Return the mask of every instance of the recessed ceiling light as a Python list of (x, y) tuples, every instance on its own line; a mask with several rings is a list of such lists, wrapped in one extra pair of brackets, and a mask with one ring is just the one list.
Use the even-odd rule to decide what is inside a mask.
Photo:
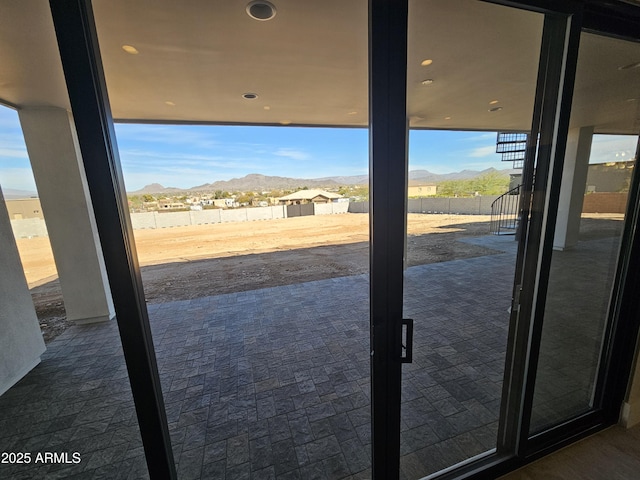
[(272, 108), (268, 105), (266, 105), (262, 108), (265, 110), (269, 110)]
[(271, 3), (267, 1), (263, 0), (254, 0), (247, 5), (246, 10), (247, 14), (252, 18), (259, 21), (267, 21), (273, 18), (276, 14), (276, 10), (275, 6)]
[(137, 55), (139, 52), (134, 46), (125, 44), (121, 47), (125, 52), (130, 54), (133, 55)]
[(618, 70), (627, 70), (631, 69), (640, 68), (640, 62), (637, 62), (633, 63), (618, 67)]
[(165, 104), (169, 106), (176, 106), (176, 104), (174, 102), (170, 101), (166, 101)]
[(283, 125), (288, 125), (292, 123), (290, 120), (281, 120), (279, 123)]
[(355, 111), (352, 111), (348, 112), (348, 115), (355, 115), (359, 112)]
[(494, 105), (500, 102), (499, 101), (499, 100), (493, 100), (489, 102), (489, 105)]
[(451, 116), (447, 116), (443, 118), (446, 120), (451, 120), (452, 117)]
[(498, 106), (500, 107), (494, 107), (487, 110), (490, 112), (495, 112), (503, 110), (503, 107), (502, 107)]
[(243, 94), (242, 95), (243, 98), (251, 100), (259, 98), (257, 97), (259, 96), (255, 93), (248, 92)]
[(421, 62), (421, 66), (428, 66), (432, 64), (433, 62), (433, 60), (431, 59), (426, 59)]
[(421, 82), (422, 85), (429, 85), (433, 84), (434, 80), (432, 79), (426, 79)]

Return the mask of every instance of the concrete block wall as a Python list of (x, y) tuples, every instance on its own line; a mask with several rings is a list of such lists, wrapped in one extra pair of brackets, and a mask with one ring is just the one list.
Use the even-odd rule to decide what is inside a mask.
[(409, 199), (408, 204), (408, 213), (434, 213), (455, 214), (478, 215), (487, 215), (491, 214), (491, 205), (499, 196), (477, 196), (479, 197), (460, 198), (436, 197)]
[(44, 219), (36, 218), (27, 219), (11, 220), (11, 225), (15, 238), (47, 237), (48, 233)]
[(221, 218), (220, 209), (209, 209), (211, 210), (193, 211), (189, 211), (191, 223), (193, 225), (221, 223)]
[(627, 203), (628, 193), (606, 192), (596, 192), (585, 195), (584, 198), (582, 213), (625, 213)]
[(286, 208), (283, 204), (282, 206), (274, 206), (270, 207), (272, 210), (273, 219), (286, 218)]
[[(131, 218), (133, 229), (149, 229), (230, 222), (239, 222), (274, 219), (310, 215), (321, 215), (347, 213), (369, 213), (369, 202), (341, 202), (339, 203), (313, 204), (233, 209), (214, 209), (198, 211), (168, 212), (154, 212), (132, 213)], [(492, 196), (468, 198), (424, 198), (408, 200), (408, 213), (482, 214), (491, 214), (491, 203), (498, 197)], [(626, 204), (626, 194), (610, 193), (585, 195), (585, 212), (623, 212)], [(10, 220), (16, 238), (47, 236), (46, 223), (41, 219), (28, 219)], [(589, 208), (587, 197), (600, 198), (598, 206)]]
[(347, 202), (339, 202), (337, 203), (314, 204), (314, 215), (320, 215), (348, 213), (349, 203)]
[(145, 213), (135, 213), (131, 214), (132, 226), (134, 230), (139, 229), (153, 229), (157, 228), (156, 217), (156, 212), (147, 212)]
[(186, 226), (191, 225), (191, 221), (190, 212), (169, 212), (167, 213), (158, 213), (155, 218), (156, 222), (157, 228), (166, 228), (180, 226)]
[(246, 209), (233, 209), (231, 210), (221, 210), (221, 222), (225, 223), (228, 222), (243, 222), (248, 220), (247, 213)]
[[(276, 218), (284, 218), (285, 212), (285, 206), (277, 206), (275, 207), (263, 207), (251, 208), (245, 209), (247, 216), (247, 220), (251, 221), (256, 220), (270, 220)], [(276, 213), (281, 216), (277, 217), (273, 215)]]

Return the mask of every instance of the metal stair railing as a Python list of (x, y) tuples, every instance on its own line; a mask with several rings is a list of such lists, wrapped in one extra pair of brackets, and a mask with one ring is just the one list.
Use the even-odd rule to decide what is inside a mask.
[(491, 210), (490, 233), (497, 235), (515, 234), (518, 226), (520, 195), (521, 185), (518, 185), (496, 199), (491, 205)]

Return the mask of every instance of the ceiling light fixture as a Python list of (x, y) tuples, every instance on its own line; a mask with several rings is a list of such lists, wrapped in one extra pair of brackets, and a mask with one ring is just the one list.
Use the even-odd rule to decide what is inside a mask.
[(292, 122), (289, 120), (281, 120), (279, 123), (282, 125), (290, 125)]
[(259, 98), (257, 97), (259, 96), (255, 93), (248, 92), (241, 95), (245, 99), (251, 100)]
[(494, 105), (500, 102), (499, 101), (499, 100), (493, 100), (489, 102), (489, 105)]
[(421, 82), (422, 85), (429, 85), (433, 84), (434, 80), (432, 79), (426, 79)]
[(359, 112), (355, 111), (352, 111), (348, 112), (348, 115), (355, 115)]
[(637, 62), (633, 63), (618, 67), (618, 70), (628, 70), (638, 68), (640, 68), (640, 62)]
[(176, 104), (174, 102), (170, 101), (166, 101), (165, 104), (169, 106), (176, 106)]
[(124, 44), (126, 45), (122, 45), (121, 47), (125, 52), (130, 54), (132, 55), (136, 55), (140, 52), (133, 46)]
[(421, 66), (428, 66), (432, 64), (433, 62), (433, 60), (431, 59), (426, 59), (421, 62)]
[(276, 13), (276, 9), (274, 5), (268, 1), (262, 0), (254, 0), (249, 3), (246, 8), (246, 13), (252, 18), (259, 21), (266, 21), (270, 20), (275, 17)]
[(446, 116), (445, 118), (444, 116), (444, 120), (451, 120), (452, 117), (450, 116)]
[(268, 105), (265, 105), (263, 108), (263, 109), (268, 111), (269, 110), (272, 108)]
[(503, 107), (494, 107), (487, 110), (490, 112), (495, 112), (503, 110)]

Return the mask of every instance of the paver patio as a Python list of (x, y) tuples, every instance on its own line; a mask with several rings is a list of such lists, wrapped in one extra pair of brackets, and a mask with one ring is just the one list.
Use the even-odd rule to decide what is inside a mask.
[[(259, 479), (370, 478), (370, 381), (368, 277), (361, 275), (148, 306), (178, 474), (180, 479)], [(495, 255), (408, 268), (405, 275), (405, 316), (415, 318), (414, 363), (403, 367), (402, 441), (402, 477), (417, 478), (490, 449), (495, 445), (514, 261), (515, 244), (512, 237), (487, 237), (471, 240), (496, 249)], [(82, 462), (75, 464), (0, 465), (0, 478), (42, 478), (131, 479), (148, 477), (116, 323), (72, 327), (49, 345), (40, 365), (0, 398), (0, 452), (80, 452)]]

